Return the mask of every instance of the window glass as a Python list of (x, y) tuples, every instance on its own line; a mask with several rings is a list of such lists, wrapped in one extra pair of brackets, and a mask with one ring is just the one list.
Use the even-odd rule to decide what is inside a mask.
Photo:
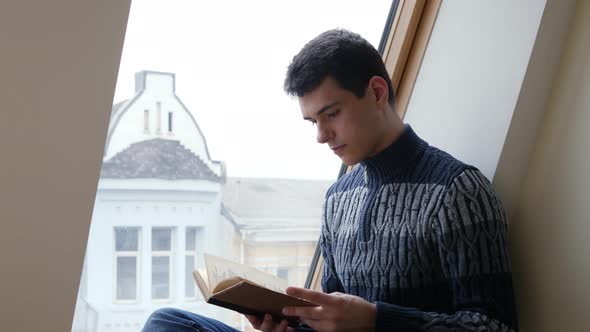
[(277, 275), (280, 279), (281, 278), (285, 280), (288, 280), (288, 276), (289, 270), (288, 268), (278, 268), (277, 271)]
[(116, 251), (138, 251), (138, 237), (139, 233), (137, 229), (133, 228), (115, 228), (116, 236)]
[(149, 131), (149, 110), (144, 110), (144, 131), (147, 132)]
[(171, 239), (172, 241), (171, 232), (172, 230), (169, 228), (165, 229), (161, 228), (152, 229), (152, 251), (171, 251)]
[(196, 228), (188, 228), (186, 232), (186, 250), (189, 251), (194, 251), (196, 248)]
[(139, 256), (140, 232), (137, 227), (115, 227), (114, 232), (115, 251), (114, 249), (115, 277), (113, 282), (116, 289), (114, 299), (118, 302), (130, 301), (135, 302), (138, 298), (138, 270), (139, 266), (138, 261)]
[(164, 257), (152, 257), (152, 299), (168, 299), (170, 296), (170, 257)]
[(185, 252), (185, 265), (184, 294), (187, 299), (202, 299), (201, 294), (196, 294), (196, 286), (193, 275), (193, 271), (197, 269), (203, 270), (204, 265), (203, 256), (202, 258), (204, 244), (203, 233), (203, 229), (200, 227), (186, 227)]
[(151, 291), (152, 299), (157, 300), (161, 300), (170, 299), (171, 281), (172, 267), (171, 260), (173, 256), (172, 248), (173, 236), (173, 228), (157, 228), (152, 228), (152, 251), (151, 278), (152, 286)]
[(135, 300), (137, 295), (136, 293), (137, 285), (137, 277), (136, 273), (137, 269), (137, 257), (117, 257), (117, 299), (122, 300)]
[(192, 273), (195, 269), (195, 256), (193, 255), (186, 255), (185, 258), (185, 293), (185, 297), (190, 298), (191, 298), (195, 297), (195, 284)]

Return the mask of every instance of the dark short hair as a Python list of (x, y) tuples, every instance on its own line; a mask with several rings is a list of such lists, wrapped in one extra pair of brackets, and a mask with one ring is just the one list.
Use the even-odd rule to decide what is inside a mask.
[(284, 84), (284, 89), (287, 94), (300, 97), (316, 88), (329, 76), (333, 78), (341, 88), (352, 92), (359, 98), (363, 98), (370, 79), (375, 76), (381, 77), (388, 83), (389, 97), (388, 102), (393, 106), (394, 94), (391, 81), (379, 52), (366, 40), (358, 34), (342, 29), (334, 29), (326, 31), (307, 43), (295, 57), (289, 66)]

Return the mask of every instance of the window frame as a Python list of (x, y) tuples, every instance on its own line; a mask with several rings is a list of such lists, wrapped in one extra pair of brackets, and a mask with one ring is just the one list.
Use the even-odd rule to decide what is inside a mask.
[(162, 132), (162, 105), (161, 101), (157, 101), (156, 104), (156, 128), (155, 130), (156, 134), (161, 134)]
[(144, 124), (144, 131), (143, 129), (144, 134), (149, 134), (150, 132), (149, 117), (150, 119), (150, 110), (148, 109), (144, 109), (144, 121), (143, 126)]
[(388, 71), (390, 73), (396, 96), (394, 108), (403, 120), (405, 115), (423, 58), (441, 5), (443, 0), (397, 0), (399, 5), (390, 31), (384, 31), (384, 35), (389, 34), (384, 50), (382, 54)]
[[(141, 280), (142, 264), (142, 228), (135, 226), (114, 226), (113, 228), (113, 269), (113, 276), (112, 303), (119, 305), (134, 305), (140, 303), (142, 300), (142, 295), (141, 291), (142, 287)], [(136, 257), (136, 283), (135, 281), (136, 288), (135, 299), (118, 299), (117, 294), (118, 280), (117, 276), (118, 270), (118, 257)], [(136, 251), (118, 251), (116, 247), (117, 236), (116, 231), (118, 229), (132, 229), (137, 230), (138, 234), (137, 233), (138, 241)]]
[[(185, 282), (183, 289), (183, 297), (185, 301), (191, 302), (196, 301), (203, 300), (202, 296), (201, 296), (196, 283), (193, 279), (189, 278), (191, 280), (186, 280), (187, 267), (186, 264), (187, 257), (192, 256), (193, 260), (194, 268), (197, 269), (199, 268), (199, 255), (203, 255), (202, 247), (199, 247), (199, 241), (202, 241), (204, 238), (204, 234), (205, 228), (202, 226), (186, 226), (185, 229), (184, 236), (185, 240), (183, 253), (184, 263), (184, 270)], [(189, 230), (194, 230), (194, 237), (195, 245), (194, 249), (190, 250), (187, 247), (186, 241), (188, 234)], [(188, 296), (186, 292), (188, 285), (185, 283), (190, 283), (192, 287), (194, 294), (192, 297)], [(192, 270), (191, 273), (192, 276)]]
[[(149, 254), (150, 252), (150, 299), (151, 303), (161, 304), (162, 303), (172, 303), (175, 299), (175, 275), (174, 271), (176, 266), (175, 262), (176, 256), (175, 252), (176, 238), (176, 227), (164, 226), (155, 226), (151, 228), (151, 239)], [(168, 285), (168, 298), (154, 298), (154, 294), (153, 290), (154, 282), (153, 278), (154, 266), (153, 261), (154, 257), (168, 257), (169, 261), (168, 268), (168, 276), (169, 280)], [(170, 250), (154, 250), (153, 245), (153, 234), (154, 230), (170, 230)]]

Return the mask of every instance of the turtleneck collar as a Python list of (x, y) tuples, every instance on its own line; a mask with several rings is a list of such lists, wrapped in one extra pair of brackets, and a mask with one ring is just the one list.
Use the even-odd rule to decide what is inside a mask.
[(415, 134), (410, 125), (405, 125), (402, 133), (392, 144), (376, 155), (361, 162), (365, 170), (365, 183), (378, 184), (395, 174), (414, 159), (416, 155), (427, 148), (428, 144)]

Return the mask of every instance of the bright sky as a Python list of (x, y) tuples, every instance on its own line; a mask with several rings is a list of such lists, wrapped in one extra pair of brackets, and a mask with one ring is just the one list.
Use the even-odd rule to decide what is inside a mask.
[(211, 158), (226, 162), (228, 176), (316, 179), (336, 179), (341, 162), (326, 145), (316, 143), (315, 127), (302, 119), (297, 100), (286, 95), (282, 89), (286, 69), (293, 57), (305, 43), (323, 31), (333, 28), (345, 28), (361, 34), (377, 48), (392, 0), (299, 0), (295, 1), (249, 0), (206, 1), (188, 0), (133, 0), (115, 95), (115, 102), (132, 97), (134, 90), (134, 73), (143, 69), (176, 73), (177, 95), (193, 114), (206, 139)]

